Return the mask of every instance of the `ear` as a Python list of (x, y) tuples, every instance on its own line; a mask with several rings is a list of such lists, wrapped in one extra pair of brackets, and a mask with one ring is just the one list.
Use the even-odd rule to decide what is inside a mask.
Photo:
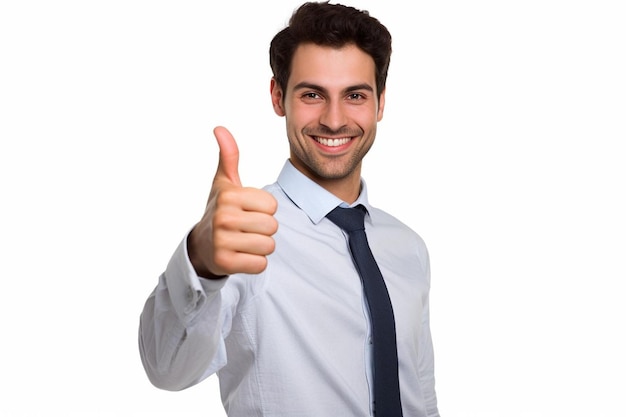
[(284, 95), (282, 89), (279, 85), (277, 81), (272, 76), (270, 87), (271, 98), (274, 111), (279, 116), (285, 116), (284, 103)]
[(383, 90), (380, 96), (378, 104), (377, 117), (377, 121), (379, 122), (382, 120), (384, 111), (385, 101), (385, 94), (386, 90), (387, 89)]

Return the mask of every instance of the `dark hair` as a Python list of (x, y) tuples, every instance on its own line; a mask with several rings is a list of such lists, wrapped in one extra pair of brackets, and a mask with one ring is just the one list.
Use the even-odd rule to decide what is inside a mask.
[(368, 11), (362, 10), (339, 4), (331, 4), (327, 2), (307, 2), (296, 9), (290, 19), (288, 26), (276, 34), (271, 42), (269, 51), (271, 68), (275, 79), (280, 87), (285, 91), (290, 74), (293, 55), (298, 46), (303, 43), (312, 43), (318, 45), (339, 48), (349, 44), (354, 44), (373, 58), (376, 69), (376, 83), (377, 93), (379, 97), (385, 88), (391, 53), (391, 36), (387, 28), (376, 19), (370, 16)]

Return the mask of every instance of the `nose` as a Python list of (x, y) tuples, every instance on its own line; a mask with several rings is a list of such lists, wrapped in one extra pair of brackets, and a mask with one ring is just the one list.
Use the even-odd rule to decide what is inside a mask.
[(336, 131), (347, 125), (347, 118), (344, 109), (340, 100), (329, 100), (325, 105), (323, 110), (320, 116), (320, 124), (324, 125), (331, 130)]

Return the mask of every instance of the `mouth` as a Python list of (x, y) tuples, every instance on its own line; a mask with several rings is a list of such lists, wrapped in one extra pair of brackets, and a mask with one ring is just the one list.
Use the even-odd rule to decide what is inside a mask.
[(352, 140), (352, 138), (350, 137), (334, 138), (328, 138), (316, 136), (313, 136), (313, 139), (317, 142), (324, 146), (331, 147), (337, 147), (342, 146), (346, 144)]

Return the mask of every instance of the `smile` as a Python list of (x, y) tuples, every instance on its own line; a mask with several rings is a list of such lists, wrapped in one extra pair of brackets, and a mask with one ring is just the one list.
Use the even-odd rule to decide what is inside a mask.
[(313, 138), (319, 143), (325, 146), (332, 147), (336, 147), (344, 145), (348, 143), (351, 139), (350, 137), (344, 138), (334, 138), (336, 139), (331, 138), (315, 137)]

